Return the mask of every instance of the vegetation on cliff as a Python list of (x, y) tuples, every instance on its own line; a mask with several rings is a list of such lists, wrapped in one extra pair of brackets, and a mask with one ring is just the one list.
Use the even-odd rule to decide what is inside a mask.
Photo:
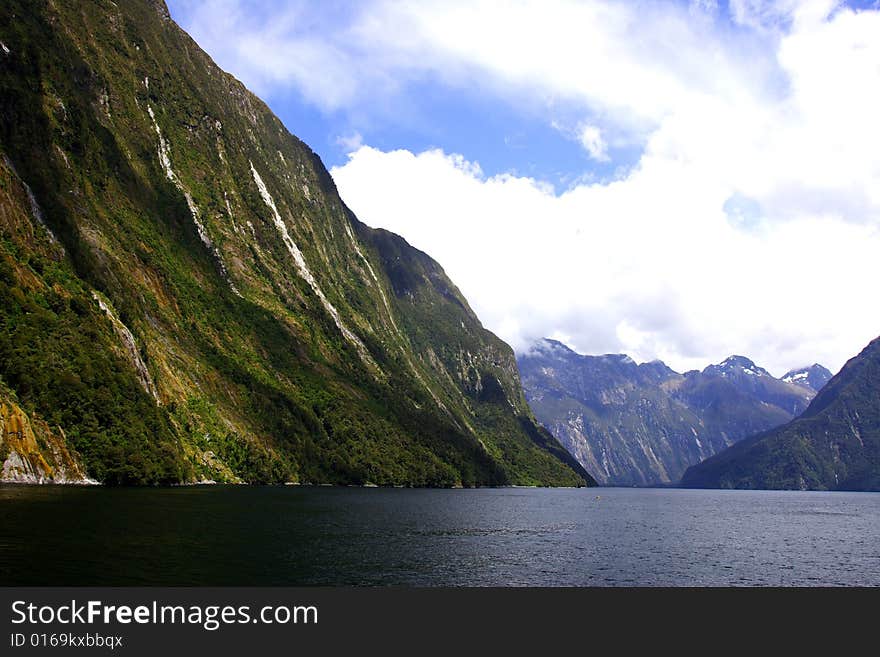
[(61, 428), (90, 475), (105, 482), (135, 484), (193, 481), (302, 482), (396, 485), (582, 485), (591, 479), (546, 431), (537, 426), (523, 397), (512, 350), (484, 328), (439, 265), (395, 235), (365, 227), (345, 207), (320, 159), (234, 78), (220, 70), (170, 19), (163, 2), (9, 1), (0, 8), (0, 90), (0, 376), (26, 410)]

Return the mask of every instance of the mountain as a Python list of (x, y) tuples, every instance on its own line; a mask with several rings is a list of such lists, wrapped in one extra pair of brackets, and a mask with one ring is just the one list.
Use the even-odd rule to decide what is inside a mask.
[(831, 372), (826, 368), (819, 364), (814, 364), (810, 366), (792, 370), (786, 373), (782, 378), (783, 381), (807, 386), (817, 392), (821, 390), (833, 376)]
[(747, 436), (784, 423), (803, 411), (815, 393), (811, 389), (776, 379), (749, 359), (737, 355), (702, 370), (679, 374), (660, 361), (638, 364), (625, 355), (584, 356), (576, 353), (562, 343), (544, 339), (517, 358), (527, 399), (536, 416), (599, 482), (614, 485), (645, 485), (676, 482), (690, 465), (697, 463)]
[(804, 411), (815, 393), (810, 389), (779, 380), (747, 358), (740, 356), (731, 356), (719, 364), (706, 367), (702, 372), (687, 372), (681, 385), (673, 391), (673, 395), (697, 413), (706, 424), (724, 436), (728, 444), (759, 431), (784, 423)]
[(457, 486), (517, 484), (582, 485), (593, 480), (547, 431), (537, 425), (524, 399), (512, 349), (486, 330), (438, 264), (394, 234), (365, 226), (346, 208), (321, 160), (239, 82), (224, 72), (172, 21), (162, 0), (10, 0), (0, 4), (0, 372), (4, 479), (85, 480), (131, 484), (221, 481)]
[(799, 417), (781, 427), (755, 435), (688, 469), (682, 480), (682, 485), (697, 488), (735, 488), (849, 490), (880, 490), (880, 337), (852, 359), (825, 385)]

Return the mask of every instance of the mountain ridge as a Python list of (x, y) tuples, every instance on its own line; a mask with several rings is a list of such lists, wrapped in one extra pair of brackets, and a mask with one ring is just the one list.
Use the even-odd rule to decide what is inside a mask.
[(880, 490), (880, 391), (877, 383), (880, 379), (880, 338), (876, 338), (854, 357), (819, 391), (809, 406), (799, 417), (780, 427), (754, 435), (688, 469), (682, 479), (682, 486), (696, 488), (750, 488), (812, 490)]
[(659, 360), (638, 364), (625, 354), (579, 355), (559, 341), (544, 339), (517, 357), (528, 401), (537, 417), (601, 483), (616, 485), (652, 485), (676, 483), (687, 468), (753, 433), (782, 424), (803, 411), (815, 393), (811, 388), (780, 381), (746, 357), (733, 355), (718, 364), (679, 374)]
[(817, 363), (811, 365), (790, 370), (780, 378), (781, 380), (809, 387), (817, 392), (823, 388), (832, 377), (833, 375), (828, 369)]
[(0, 379), (15, 394), (23, 411), (61, 429), (89, 476), (108, 483), (174, 483), (190, 481), (296, 482), (401, 485), (580, 485), (593, 483), (588, 474), (535, 422), (522, 393), (512, 350), (484, 327), (439, 265), (400, 237), (364, 226), (345, 206), (319, 156), (288, 131), (267, 106), (216, 65), (173, 21), (161, 0), (125, 3), (124, 8), (97, 0), (25, 3), (14, 0), (0, 7), (0, 36), (8, 50), (0, 56), (0, 150), (4, 159), (0, 171)]

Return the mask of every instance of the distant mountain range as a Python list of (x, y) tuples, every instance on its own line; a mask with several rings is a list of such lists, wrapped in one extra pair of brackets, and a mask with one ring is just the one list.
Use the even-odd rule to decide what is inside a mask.
[(748, 438), (709, 459), (688, 469), (682, 480), (682, 486), (709, 488), (815, 489), (820, 490), (880, 490), (880, 338), (873, 341), (858, 355), (850, 360), (820, 391), (806, 410), (796, 419), (782, 426)]
[(793, 371), (778, 379), (746, 357), (732, 356), (720, 363), (680, 375), (660, 361), (638, 364), (625, 355), (584, 356), (556, 341), (545, 338), (517, 358), (527, 400), (538, 418), (600, 483), (614, 485), (647, 485), (677, 482), (687, 468), (749, 436), (786, 423), (806, 409), (828, 371), (820, 365)]

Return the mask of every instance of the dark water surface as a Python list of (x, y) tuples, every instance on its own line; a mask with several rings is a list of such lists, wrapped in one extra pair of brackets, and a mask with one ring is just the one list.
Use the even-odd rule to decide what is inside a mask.
[(433, 490), (272, 487), (208, 487), (133, 489), (4, 486), (0, 488), (0, 585), (483, 585), (600, 586), (659, 585), (880, 585), (880, 493), (713, 491), (659, 489), (524, 489)]

